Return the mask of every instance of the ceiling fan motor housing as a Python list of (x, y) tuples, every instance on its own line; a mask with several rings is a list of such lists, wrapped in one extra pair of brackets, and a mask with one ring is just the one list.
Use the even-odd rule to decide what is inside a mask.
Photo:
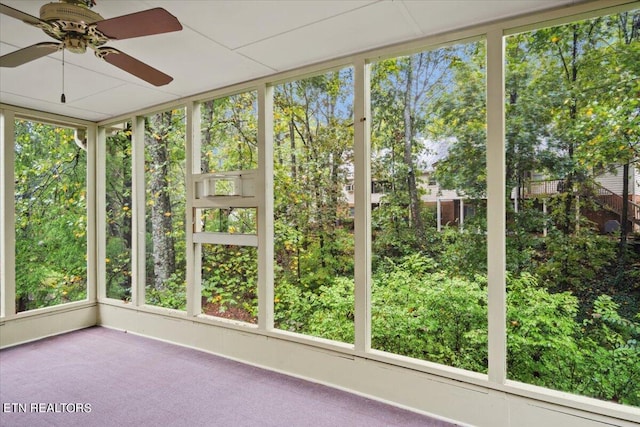
[(102, 16), (86, 7), (71, 3), (57, 2), (59, 3), (49, 3), (42, 6), (40, 10), (40, 19), (49, 25), (40, 27), (50, 36), (64, 43), (64, 47), (71, 52), (76, 53), (85, 53), (87, 45), (97, 47), (107, 42), (108, 38), (94, 28), (96, 26), (89, 25), (103, 20)]
[(68, 21), (89, 24), (103, 20), (102, 16), (95, 12), (87, 8), (74, 4), (57, 2), (59, 3), (50, 3), (43, 5), (40, 9), (40, 19), (46, 21)]

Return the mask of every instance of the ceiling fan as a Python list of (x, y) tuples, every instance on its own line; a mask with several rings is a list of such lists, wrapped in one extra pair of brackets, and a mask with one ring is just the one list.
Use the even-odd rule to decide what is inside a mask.
[(0, 67), (16, 67), (60, 50), (66, 50), (75, 53), (84, 53), (88, 47), (94, 51), (96, 56), (117, 67), (155, 86), (161, 86), (173, 81), (172, 77), (112, 47), (103, 46), (110, 41), (158, 34), (182, 30), (182, 26), (176, 18), (164, 9), (156, 8), (108, 19), (104, 19), (91, 9), (95, 4), (95, 0), (59, 0), (61, 1), (42, 5), (39, 18), (0, 3), (0, 13), (22, 21), (28, 24), (39, 28), (59, 42), (43, 42), (0, 56)]

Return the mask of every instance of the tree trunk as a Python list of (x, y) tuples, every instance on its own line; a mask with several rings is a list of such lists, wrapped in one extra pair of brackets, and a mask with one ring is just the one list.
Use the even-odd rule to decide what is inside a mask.
[[(209, 101), (202, 104), (202, 107), (204, 111), (204, 115), (206, 118), (206, 122), (202, 123), (203, 126), (202, 145), (210, 145), (212, 141), (213, 137), (211, 132), (211, 128), (214, 120), (213, 114), (214, 114), (214, 101)], [(201, 173), (206, 173), (210, 172), (209, 160), (208, 156), (201, 154), (200, 167)]]
[(175, 271), (175, 252), (173, 236), (171, 203), (168, 180), (169, 168), (168, 142), (166, 132), (163, 130), (171, 127), (171, 112), (166, 112), (152, 116), (149, 122), (149, 131), (147, 141), (147, 150), (149, 157), (149, 184), (151, 208), (151, 229), (153, 248), (153, 286), (157, 289), (163, 289), (168, 279)]
[(409, 206), (411, 223), (416, 232), (417, 236), (422, 237), (424, 233), (424, 229), (421, 216), (421, 211), (420, 200), (417, 187), (417, 182), (413, 162), (412, 153), (414, 133), (412, 111), (411, 106), (413, 83), (413, 55), (408, 60), (408, 67), (406, 77), (406, 84), (404, 96), (404, 109), (403, 113), (404, 127), (404, 146), (403, 161), (407, 168), (407, 180), (409, 196)]

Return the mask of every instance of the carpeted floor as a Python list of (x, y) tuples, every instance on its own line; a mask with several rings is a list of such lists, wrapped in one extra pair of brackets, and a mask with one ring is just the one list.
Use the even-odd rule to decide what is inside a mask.
[(100, 327), (93, 327), (0, 351), (0, 425), (4, 427), (19, 426), (253, 426), (261, 427), (300, 426), (346, 426), (350, 427), (401, 426), (446, 427), (454, 425), (342, 391), (243, 364), (202, 352)]

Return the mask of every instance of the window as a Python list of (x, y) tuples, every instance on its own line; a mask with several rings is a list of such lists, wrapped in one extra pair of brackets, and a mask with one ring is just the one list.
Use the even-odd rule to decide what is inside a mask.
[[(374, 63), (371, 68), (372, 132), (371, 155), (372, 193), (383, 193), (376, 209), (372, 211), (372, 263), (371, 342), (374, 349), (480, 372), (487, 372), (487, 326), (486, 215), (482, 200), (485, 196), (485, 51), (483, 41), (422, 52), (413, 55), (393, 58)], [(465, 205), (477, 215), (467, 219), (465, 229), (440, 229), (434, 211), (438, 208), (453, 210), (461, 200), (461, 194), (466, 194)], [(436, 206), (436, 200), (428, 198), (427, 183), (437, 177), (443, 190), (449, 190), (456, 199), (441, 202), (443, 206)], [(437, 154), (438, 161), (435, 172), (429, 174), (420, 160)]]
[(344, 342), (354, 342), (353, 320), (354, 306), (353, 286), (354, 242), (352, 227), (348, 226), (349, 207), (343, 191), (352, 170), (353, 134), (353, 69), (344, 69), (280, 85), (274, 88), (274, 188), (275, 316), (276, 328)]
[[(640, 275), (640, 255), (626, 242), (640, 221), (628, 202), (627, 215), (621, 207), (630, 194), (623, 184), (632, 169), (620, 167), (637, 161), (640, 151), (638, 131), (637, 67), (639, 36), (631, 27), (638, 21), (638, 10), (513, 35), (506, 38), (507, 58), (506, 79), (507, 193), (512, 197), (507, 201), (508, 307), (508, 377), (522, 382), (635, 406), (640, 405), (640, 335), (638, 286)], [(606, 221), (617, 221), (619, 228), (606, 235)]]
[(257, 91), (249, 91), (200, 103), (200, 140), (195, 148), (199, 163), (194, 169), (201, 173), (194, 175), (195, 209), (194, 241), (196, 252), (196, 280), (200, 280), (201, 298), (201, 314), (251, 323), (257, 323), (258, 308), (257, 293), (258, 254), (257, 249), (257, 211), (255, 193), (255, 181), (258, 158), (257, 135)]
[(201, 253), (201, 270), (202, 314), (253, 323), (257, 323), (257, 232), (255, 208), (228, 208), (226, 209), (199, 209), (201, 230), (193, 238), (198, 242), (203, 242)]
[(252, 91), (208, 101), (201, 103), (201, 173), (250, 170), (257, 168), (257, 95), (256, 91)]
[(106, 254), (105, 258), (106, 286), (106, 297), (127, 301), (131, 300), (132, 268), (132, 163), (131, 127), (128, 122), (107, 128), (106, 155), (106, 177), (105, 181), (106, 189)]
[(185, 223), (186, 180), (185, 169), (185, 109), (176, 109), (155, 114), (145, 118), (145, 174), (146, 208), (145, 212), (146, 224), (146, 287), (145, 300), (147, 304), (182, 310), (186, 309), (186, 287), (185, 276), (186, 272)]
[(15, 120), (15, 231), (16, 311), (19, 312), (87, 299), (87, 260), (86, 141), (81, 134), (84, 129), (77, 133), (72, 129), (26, 120)]

